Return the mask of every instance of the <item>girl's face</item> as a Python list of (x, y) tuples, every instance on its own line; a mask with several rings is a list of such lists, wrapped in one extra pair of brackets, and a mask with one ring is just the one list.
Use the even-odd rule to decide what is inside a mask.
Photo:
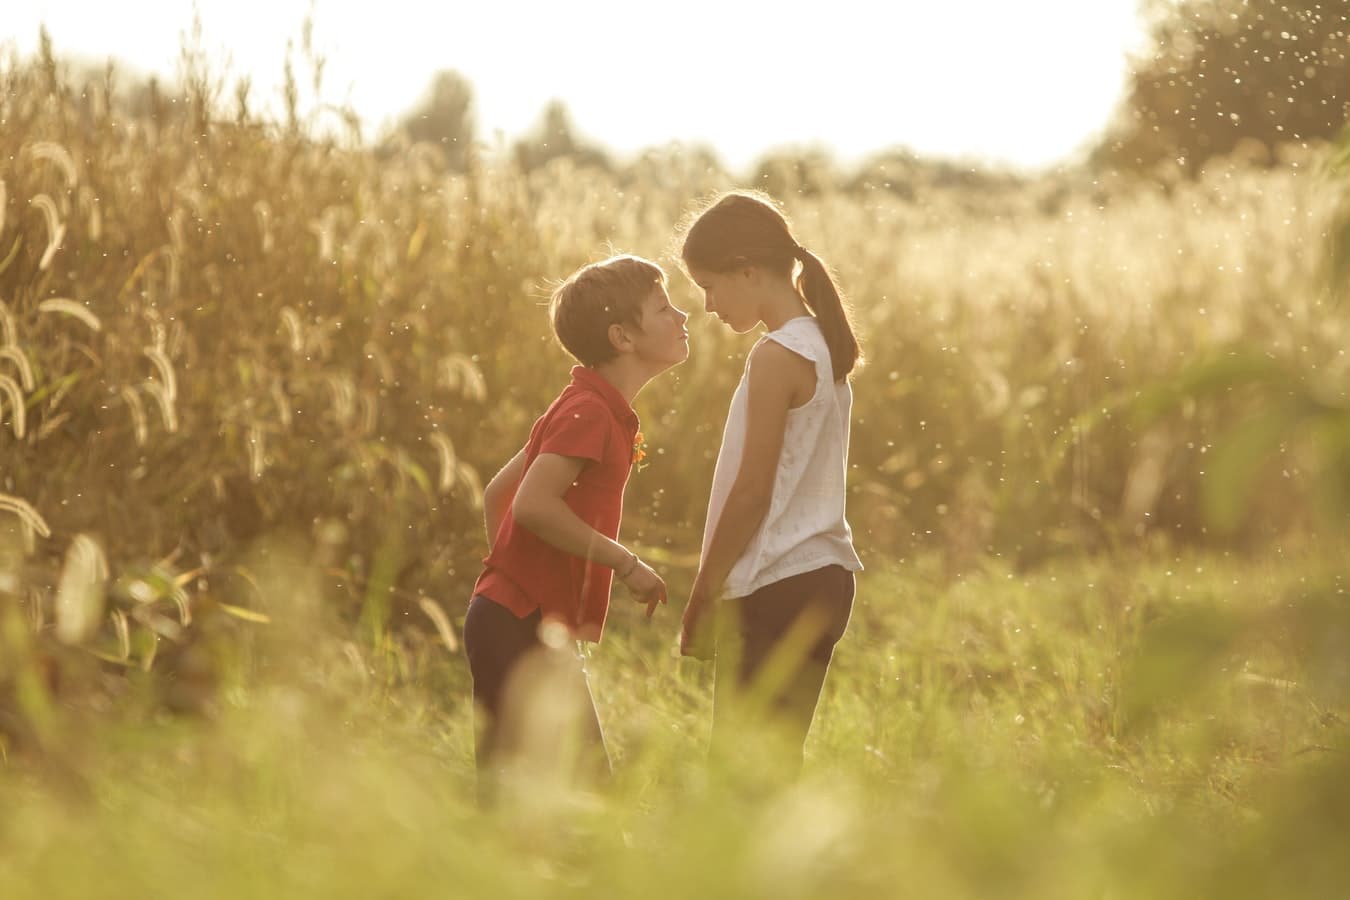
[(723, 273), (714, 273), (691, 266), (688, 270), (691, 280), (703, 290), (705, 299), (705, 311), (716, 316), (726, 325), (737, 333), (745, 333), (756, 327), (761, 320), (754, 299), (752, 269), (740, 268)]

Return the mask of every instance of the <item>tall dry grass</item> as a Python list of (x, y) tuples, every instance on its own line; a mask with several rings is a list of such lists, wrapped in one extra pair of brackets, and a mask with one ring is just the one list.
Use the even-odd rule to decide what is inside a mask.
[[(87, 639), (107, 659), (152, 667), (160, 645), (188, 640), (194, 608), (219, 608), (240, 622), (257, 613), (246, 559), (260, 538), (280, 535), (310, 547), (339, 615), (359, 621), (377, 645), (407, 622), (440, 627), (431, 609), (458, 612), (482, 554), (480, 483), (521, 444), (530, 423), (565, 379), (568, 361), (549, 336), (542, 303), (550, 281), (615, 248), (670, 260), (674, 227), (695, 201), (734, 182), (699, 157), (657, 150), (616, 173), (562, 161), (522, 175), (506, 157), (483, 152), (467, 174), (448, 171), (436, 147), (389, 140), (376, 147), (323, 110), (301, 111), (293, 85), (281, 123), (253, 114), (245, 91), (230, 102), (203, 63), (186, 54), (185, 93), (132, 116), (121, 101), (116, 72), (83, 79), (69, 72), (46, 45), (36, 60), (8, 59), (0, 69), (0, 489), (11, 586), (50, 621), (68, 552), (79, 540), (107, 557), (107, 614)], [(1311, 373), (1331, 402), (1345, 403), (1347, 318), (1321, 279), (1337, 195), (1327, 190), (1312, 150), (1267, 171), (1216, 162), (1197, 181), (1131, 182), (1070, 173), (989, 191), (931, 183), (865, 190), (817, 186), (781, 197), (804, 242), (835, 268), (856, 309), (869, 364), (857, 377), (850, 513), (863, 555), (878, 561), (939, 548), (955, 572), (997, 555), (1023, 566), (1063, 552), (1107, 550), (1144, 541), (1256, 543), (1313, 532), (1299, 477), (1306, 449), (1291, 439), (1250, 517), (1231, 535), (1210, 534), (1199, 487), (1215, 442), (1254, 402), (1241, 389), (1142, 420), (1135, 402), (1192, 360), (1243, 344)], [(628, 488), (628, 531), (667, 564), (677, 589), (695, 545), (724, 409), (749, 344), (696, 317), (691, 361), (652, 385), (638, 401), (652, 457)], [(675, 301), (697, 307), (694, 290), (676, 275)]]

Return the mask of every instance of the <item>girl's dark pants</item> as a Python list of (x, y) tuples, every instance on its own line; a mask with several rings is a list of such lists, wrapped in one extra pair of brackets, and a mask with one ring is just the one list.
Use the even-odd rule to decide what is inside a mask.
[[(549, 748), (521, 746), (532, 735), (537, 738), (540, 729), (531, 730), (521, 717), (555, 713), (538, 705), (566, 703), (575, 723), (579, 745), (578, 760), (586, 776), (604, 778), (611, 766), (581, 657), (567, 650), (546, 647), (538, 635), (542, 616), (538, 610), (522, 619), (485, 596), (475, 595), (469, 603), (464, 626), (464, 644), (470, 667), (475, 715), (475, 746), (480, 803), (489, 804), (495, 799), (496, 780), (501, 768), (520, 752), (545, 753)], [(551, 740), (561, 742), (564, 736), (554, 733)], [(552, 749), (561, 754), (561, 745)]]
[(845, 632), (856, 592), (853, 573), (836, 564), (771, 583), (745, 597), (726, 601), (718, 626), (716, 683), (712, 735), (713, 752), (735, 752), (743, 739), (749, 716), (764, 714), (782, 738), (787, 751), (799, 759), (835, 646)]

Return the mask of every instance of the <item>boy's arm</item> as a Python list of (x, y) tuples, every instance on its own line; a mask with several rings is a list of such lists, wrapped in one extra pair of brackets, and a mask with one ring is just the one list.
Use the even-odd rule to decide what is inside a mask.
[(713, 532), (707, 551), (696, 576), (684, 617), (681, 650), (685, 655), (706, 656), (709, 635), (700, 632), (705, 625), (704, 614), (718, 598), (726, 578), (760, 526), (769, 508), (794, 388), (801, 373), (802, 357), (776, 343), (768, 342), (756, 351), (750, 365), (747, 405), (746, 437), (741, 463)]
[(576, 482), (586, 459), (543, 452), (537, 456), (520, 481), (512, 507), (515, 521), (551, 545), (571, 555), (590, 560), (613, 569), (621, 582), (641, 600), (647, 603), (649, 616), (653, 613), (657, 604), (667, 602), (664, 582), (650, 567), (621, 545), (596, 531), (578, 517), (564, 499), (564, 494)]
[(522, 448), (489, 482), (483, 492), (483, 501), (486, 531), (489, 551), (494, 544), (502, 521), (506, 512), (510, 507), (525, 469), (526, 449)]

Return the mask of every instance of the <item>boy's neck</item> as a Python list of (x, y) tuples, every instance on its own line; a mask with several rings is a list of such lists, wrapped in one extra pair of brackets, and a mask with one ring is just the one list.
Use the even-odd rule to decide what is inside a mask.
[(638, 393), (653, 376), (638, 369), (623, 354), (608, 362), (594, 366), (593, 370), (611, 384), (625, 399), (631, 406)]

